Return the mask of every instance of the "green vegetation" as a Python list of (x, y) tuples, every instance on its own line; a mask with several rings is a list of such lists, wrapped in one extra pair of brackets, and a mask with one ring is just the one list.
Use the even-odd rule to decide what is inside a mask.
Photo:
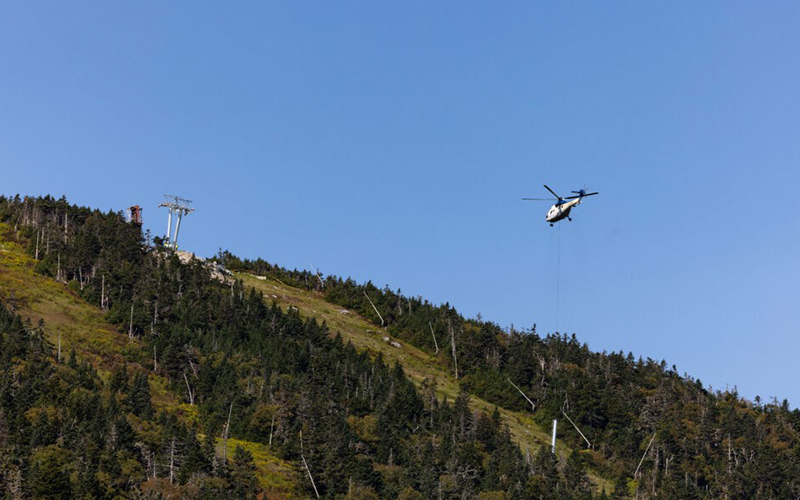
[(112, 367), (121, 363), (123, 354), (128, 344), (126, 338), (117, 334), (116, 329), (105, 320), (101, 311), (84, 300), (70, 288), (54, 280), (36, 272), (37, 263), (17, 241), (17, 234), (8, 224), (0, 223), (0, 292), (0, 299), (25, 318), (36, 324), (41, 320), (44, 324), (44, 331), (48, 341), (57, 347), (61, 338), (62, 353), (74, 349), (81, 358), (99, 366)]
[[(345, 342), (349, 342), (358, 349), (368, 351), (373, 357), (379, 355), (388, 363), (401, 363), (406, 374), (421, 391), (431, 387), (437, 396), (452, 401), (459, 395), (459, 385), (452, 374), (440, 366), (436, 357), (411, 344), (399, 342), (384, 329), (369, 322), (356, 313), (328, 303), (319, 291), (288, 286), (274, 279), (268, 279), (245, 273), (237, 273), (236, 278), (260, 291), (268, 301), (273, 301), (286, 307), (295, 307), (302, 317), (312, 318), (325, 323), (333, 335), (340, 335)], [(550, 442), (550, 435), (535, 422), (528, 411), (516, 411), (496, 406), (474, 395), (469, 402), (474, 410), (490, 413), (496, 408), (510, 431), (513, 440), (524, 450), (536, 450)], [(609, 489), (613, 484), (594, 474), (589, 477), (599, 490), (605, 487)], [(571, 453), (571, 448), (559, 440), (557, 448), (560, 457), (564, 459)], [(390, 342), (397, 342), (401, 347), (394, 347)]]
[[(278, 458), (270, 451), (268, 446), (260, 443), (256, 443), (230, 438), (227, 442), (227, 456), (234, 457), (237, 447), (249, 453), (253, 460), (255, 476), (262, 491), (266, 492), (269, 498), (283, 498), (287, 499), (304, 498), (306, 495), (300, 495), (297, 491), (299, 481), (298, 472), (292, 464)], [(222, 456), (222, 439), (217, 439), (217, 454)]]

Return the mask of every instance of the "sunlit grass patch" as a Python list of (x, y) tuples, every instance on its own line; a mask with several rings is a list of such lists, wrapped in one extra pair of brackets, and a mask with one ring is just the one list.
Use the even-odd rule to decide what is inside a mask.
[[(227, 442), (227, 459), (231, 460), (238, 445), (251, 453), (257, 470), (256, 474), (260, 485), (266, 494), (265, 498), (272, 499), (299, 499), (308, 497), (299, 493), (299, 479), (297, 469), (290, 463), (280, 459), (270, 452), (269, 448), (265, 445), (258, 443), (229, 438)], [(221, 454), (223, 445), (221, 440), (217, 439), (217, 452)]]

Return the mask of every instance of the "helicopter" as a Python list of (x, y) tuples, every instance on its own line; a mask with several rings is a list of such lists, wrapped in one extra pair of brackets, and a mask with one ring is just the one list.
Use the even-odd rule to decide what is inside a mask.
[[(545, 218), (551, 227), (557, 222), (566, 218), (571, 221), (570, 213), (573, 208), (581, 203), (582, 199), (585, 197), (600, 194), (597, 192), (586, 193), (584, 189), (577, 191), (570, 191), (576, 195), (562, 198), (550, 188), (546, 185), (543, 186), (555, 197), (556, 202), (548, 211)], [(522, 200), (529, 201), (549, 201), (553, 198), (522, 198)]]

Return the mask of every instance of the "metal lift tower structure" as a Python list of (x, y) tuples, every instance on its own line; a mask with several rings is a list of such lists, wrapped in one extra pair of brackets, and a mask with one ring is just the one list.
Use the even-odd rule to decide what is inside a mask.
[[(168, 221), (166, 238), (165, 242), (165, 246), (174, 249), (178, 249), (178, 237), (180, 225), (183, 216), (195, 211), (190, 206), (193, 201), (177, 196), (164, 194), (165, 201), (158, 206), (168, 208)], [(175, 220), (174, 236), (172, 233), (172, 226), (173, 216)]]

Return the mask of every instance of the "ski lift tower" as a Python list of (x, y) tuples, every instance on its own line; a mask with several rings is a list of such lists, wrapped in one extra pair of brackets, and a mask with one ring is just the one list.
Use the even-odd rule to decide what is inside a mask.
[[(194, 211), (190, 206), (192, 201), (178, 196), (170, 195), (164, 195), (165, 201), (158, 206), (168, 208), (168, 221), (165, 245), (170, 248), (177, 249), (178, 237), (179, 230), (182, 217)], [(172, 233), (172, 226), (173, 216), (175, 220), (174, 236)]]

